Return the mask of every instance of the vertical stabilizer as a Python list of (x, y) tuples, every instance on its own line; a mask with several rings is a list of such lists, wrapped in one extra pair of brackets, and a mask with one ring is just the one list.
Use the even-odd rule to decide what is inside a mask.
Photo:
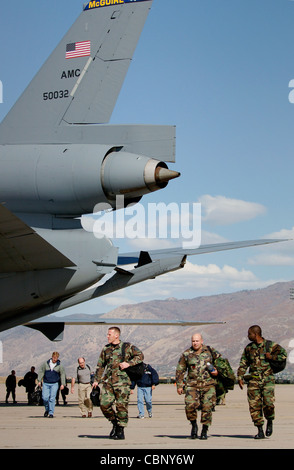
[(52, 130), (71, 124), (107, 123), (110, 118), (143, 27), (152, 4), (152, 0), (102, 0), (88, 2), (79, 17), (61, 41), (21, 96), (3, 121), (0, 127), (0, 143), (21, 143), (28, 140), (31, 135), (33, 143), (36, 135), (40, 135), (40, 140), (44, 140), (47, 134), (52, 136)]

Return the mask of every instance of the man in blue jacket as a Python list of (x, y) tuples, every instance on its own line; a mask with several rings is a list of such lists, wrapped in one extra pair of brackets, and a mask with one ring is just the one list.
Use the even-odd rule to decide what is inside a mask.
[(148, 414), (149, 418), (152, 418), (152, 392), (155, 388), (155, 386), (159, 384), (159, 377), (157, 371), (148, 364), (144, 364), (144, 373), (142, 377), (137, 381), (132, 383), (131, 390), (133, 390), (137, 384), (137, 404), (139, 413), (138, 418), (143, 420), (144, 416), (144, 401), (145, 401)]
[(52, 358), (42, 364), (38, 376), (38, 384), (40, 387), (43, 380), (42, 392), (42, 396), (45, 409), (44, 417), (53, 418), (54, 414), (56, 396), (59, 386), (59, 381), (61, 381), (60, 391), (62, 390), (66, 384), (66, 378), (65, 371), (59, 360), (59, 352), (52, 352)]

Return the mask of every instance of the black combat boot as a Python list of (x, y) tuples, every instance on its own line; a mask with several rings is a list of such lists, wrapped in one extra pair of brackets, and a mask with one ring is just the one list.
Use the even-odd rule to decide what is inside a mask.
[(273, 429), (273, 420), (271, 419), (270, 418), (267, 422), (266, 433), (265, 433), (267, 437), (270, 437), (272, 435)]
[(114, 438), (116, 440), (121, 440), (125, 439), (124, 431), (124, 427), (117, 425), (116, 428), (116, 432)]
[(255, 439), (264, 439), (265, 437), (264, 433), (263, 428), (260, 424), (258, 427), (257, 425), (258, 431), (258, 432), (256, 436), (255, 435)]
[(208, 427), (207, 425), (203, 425), (203, 427), (201, 433), (200, 439), (202, 440), (206, 440), (207, 439), (207, 435)]
[(113, 427), (110, 433), (109, 437), (110, 439), (114, 439), (114, 438), (116, 434), (117, 422), (116, 418), (115, 420), (111, 421), (113, 425)]
[(192, 427), (191, 432), (191, 439), (196, 439), (198, 436), (198, 428), (196, 420), (192, 421), (191, 422)]

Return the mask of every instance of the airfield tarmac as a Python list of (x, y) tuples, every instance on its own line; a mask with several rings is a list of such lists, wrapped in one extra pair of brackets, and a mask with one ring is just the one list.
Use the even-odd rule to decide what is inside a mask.
[(68, 404), (55, 407), (55, 415), (53, 419), (43, 418), (44, 406), (28, 406), (24, 387), (17, 387), (17, 404), (5, 404), (5, 385), (0, 383), (0, 449), (100, 449), (105, 451), (131, 449), (175, 450), (184, 451), (206, 449), (294, 449), (294, 385), (276, 385), (276, 418), (274, 422), (274, 432), (272, 436), (263, 440), (254, 440), (256, 429), (251, 422), (248, 409), (246, 390), (241, 391), (238, 386), (227, 394), (226, 405), (218, 405), (213, 415), (213, 422), (208, 434), (208, 441), (189, 439), (191, 427), (185, 416), (183, 396), (178, 396), (174, 384), (159, 384), (153, 393), (153, 418), (137, 419), (136, 392), (131, 396), (129, 410), (129, 423), (125, 433), (126, 439), (122, 441), (115, 441), (108, 438), (111, 427), (110, 423), (103, 417), (100, 409), (94, 408), (93, 418), (81, 418), (77, 398), (77, 385), (74, 394), (68, 394)]

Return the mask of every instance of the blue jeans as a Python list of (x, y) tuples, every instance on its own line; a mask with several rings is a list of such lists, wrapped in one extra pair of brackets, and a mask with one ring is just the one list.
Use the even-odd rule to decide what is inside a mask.
[(50, 414), (48, 415), (53, 415), (54, 413), (56, 399), (56, 395), (59, 387), (59, 383), (58, 382), (54, 383), (44, 383), (43, 381), (42, 394), (43, 402), (45, 407), (45, 411), (46, 411)]
[(137, 390), (137, 403), (139, 414), (140, 416), (144, 416), (144, 400), (145, 400), (147, 412), (152, 414), (152, 388), (150, 387), (139, 387), (138, 385)]

